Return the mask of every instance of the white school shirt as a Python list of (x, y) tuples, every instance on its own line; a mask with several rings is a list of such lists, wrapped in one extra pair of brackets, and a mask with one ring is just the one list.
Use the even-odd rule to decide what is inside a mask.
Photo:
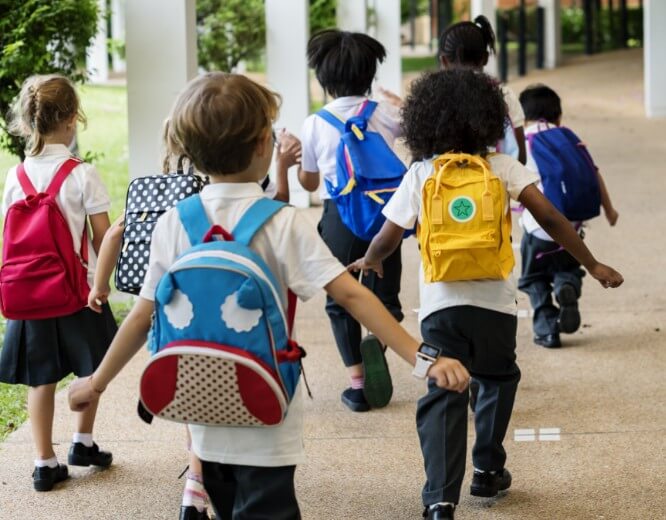
[[(260, 255), (274, 274), (284, 295), (289, 288), (303, 301), (308, 300), (345, 271), (345, 267), (336, 259), (314, 229), (295, 207), (286, 207), (273, 216), (257, 234), (251, 244), (251, 248)], [(200, 459), (219, 463), (269, 467), (295, 465), (304, 462), (303, 435), (303, 408), (301, 388), (298, 384), (285, 421), (277, 427), (217, 427), (190, 425), (193, 451)], [(168, 211), (157, 221), (152, 238), (149, 265), (140, 296), (154, 302), (155, 289), (160, 279), (180, 254), (191, 246), (175, 208)], [(217, 183), (205, 186), (201, 193), (201, 199), (210, 221), (231, 231), (244, 213), (257, 199), (265, 197), (258, 183)]]
[[(519, 221), (525, 232), (545, 241), (555, 242), (547, 233), (546, 233), (528, 210), (524, 209)], [(528, 137), (530, 135), (549, 128), (554, 128), (557, 126), (547, 122), (538, 122), (531, 125), (525, 129), (527, 161), (525, 166), (532, 171), (539, 174), (538, 166), (532, 155)], [(575, 228), (583, 224), (581, 221), (570, 221)], [(537, 185), (538, 189), (543, 193), (543, 186), (540, 180)]]
[[(109, 212), (111, 204), (109, 194), (96, 168), (88, 163), (79, 163), (72, 171), (63, 184), (56, 199), (59, 207), (68, 224), (72, 237), (74, 251), (80, 252), (83, 233), (87, 215), (92, 215)], [(46, 144), (39, 155), (25, 157), (24, 164), (26, 174), (37, 191), (45, 191), (59, 168), (72, 154), (64, 144)], [(2, 203), (3, 217), (12, 204), (26, 197), (18, 181), (15, 166), (9, 170), (6, 178)], [(88, 283), (92, 288), (97, 258), (88, 233)]]
[[(481, 280), (426, 283), (421, 263), (419, 275), (420, 301), (419, 320), (423, 320), (434, 312), (453, 306), (470, 305), (509, 314), (516, 314), (516, 282), (513, 271), (507, 280)], [(411, 229), (421, 217), (422, 191), (424, 183), (433, 173), (433, 165), (431, 159), (413, 163), (403, 179), (398, 189), (387, 204), (383, 212), (387, 219), (405, 229)], [(539, 181), (538, 175), (528, 170), (516, 160), (506, 155), (496, 154), (488, 158), (492, 171), (503, 183), (511, 198), (516, 200), (525, 188)], [(507, 197), (505, 211), (509, 211), (509, 202)]]
[[(336, 154), (341, 135), (337, 129), (316, 114), (312, 114), (306, 118), (301, 131), (302, 159), (301, 166), (304, 171), (319, 173), (337, 187), (337, 167)], [(379, 133), (384, 139), (392, 150), (395, 140), (402, 135), (399, 109), (381, 100), (373, 113), (368, 125), (369, 130)], [(361, 96), (338, 97), (323, 108), (334, 113), (346, 120), (357, 114), (363, 104), (368, 98)], [(325, 184), (322, 180), (320, 188), (320, 196), (322, 200), (331, 199)]]

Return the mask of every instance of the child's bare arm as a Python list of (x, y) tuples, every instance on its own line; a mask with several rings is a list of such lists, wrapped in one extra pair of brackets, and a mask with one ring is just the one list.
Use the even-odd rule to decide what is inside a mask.
[(274, 199), (285, 202), (289, 202), (290, 196), (289, 191), (288, 172), (289, 168), (301, 163), (301, 144), (299, 139), (292, 134), (283, 129), (278, 136), (278, 142), (276, 158), (276, 194)]
[[(326, 292), (339, 304), (345, 308), (356, 319), (379, 337), (382, 342), (390, 347), (411, 365), (415, 365), (415, 356), (420, 343), (406, 332), (373, 293), (363, 286), (348, 273), (343, 273), (325, 287)], [(438, 386), (459, 392), (465, 391), (469, 381), (469, 374), (465, 367), (457, 360), (451, 358), (441, 357), (429, 370), (428, 377), (436, 380)]]
[(95, 253), (98, 255), (103, 238), (110, 227), (110, 221), (108, 213), (104, 212), (88, 216), (92, 232), (92, 243)]
[(517, 141), (519, 151), (517, 160), (522, 164), (525, 165), (527, 161), (526, 148), (525, 139), (524, 128), (525, 127), (522, 126), (514, 128), (514, 134)]
[(383, 267), (382, 262), (395, 251), (402, 241), (405, 231), (406, 230), (389, 220), (386, 220), (379, 232), (373, 239), (364, 257), (353, 262), (348, 268), (351, 271), (357, 271), (361, 270), (365, 273), (369, 270), (374, 270), (381, 278), (383, 275)]
[(127, 363), (138, 351), (145, 342), (151, 323), (151, 317), (154, 307), (154, 302), (139, 297), (126, 319), (122, 323), (100, 365), (90, 377), (78, 379), (71, 384), (69, 390), (69, 400), (70, 408), (75, 411), (84, 410), (90, 403), (95, 401)]
[(314, 172), (306, 171), (301, 167), (299, 167), (298, 175), (298, 179), (300, 184), (306, 191), (313, 192), (317, 190), (319, 186), (320, 180), (320, 176), (319, 172)]
[(590, 273), (596, 279), (605, 287), (617, 287), (623, 283), (623, 276), (613, 269), (597, 261), (581, 239), (571, 224), (543, 195), (534, 184), (524, 188), (519, 197), (519, 202), (526, 207), (545, 231), (558, 243), (577, 259)]
[(619, 214), (614, 207), (611, 201), (610, 196), (603, 178), (598, 169), (597, 172), (597, 176), (600, 188), (601, 196), (601, 203), (607, 220), (611, 226), (615, 226), (619, 217)]
[(121, 216), (113, 223), (104, 236), (99, 250), (93, 286), (89, 294), (88, 305), (93, 311), (101, 313), (101, 305), (107, 302), (111, 290), (109, 282), (112, 273), (118, 258), (122, 244), (123, 227), (124, 217)]

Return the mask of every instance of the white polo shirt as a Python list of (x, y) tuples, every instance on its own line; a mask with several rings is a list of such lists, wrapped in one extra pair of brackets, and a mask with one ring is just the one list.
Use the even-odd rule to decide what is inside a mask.
[[(311, 114), (304, 122), (301, 134), (302, 156), (302, 170), (310, 172), (318, 172), (337, 187), (337, 178), (336, 171), (337, 167), (336, 154), (341, 135), (337, 129), (316, 114)], [(369, 130), (379, 133), (393, 150), (396, 139), (402, 135), (399, 109), (385, 102), (379, 102), (368, 124)], [(361, 96), (338, 97), (323, 108), (347, 120), (357, 114), (363, 103), (369, 98)], [(320, 187), (320, 196), (322, 200), (331, 198), (323, 181)]]
[[(74, 168), (63, 184), (56, 200), (60, 209), (68, 224), (72, 237), (74, 251), (80, 252), (83, 233), (87, 215), (92, 215), (109, 212), (111, 204), (109, 194), (96, 168), (88, 163), (82, 163)], [(39, 155), (26, 157), (23, 164), (26, 174), (37, 191), (45, 191), (59, 168), (72, 154), (65, 145), (55, 144), (47, 144)], [(4, 217), (12, 204), (26, 197), (18, 181), (15, 166), (8, 171), (5, 183), (2, 204), (2, 212)], [(88, 283), (92, 288), (97, 257), (88, 236)]]
[[(516, 281), (513, 273), (505, 280), (481, 280), (425, 283), (421, 262), (419, 273), (420, 299), (419, 321), (435, 312), (452, 306), (470, 305), (509, 314), (516, 314)], [(433, 173), (433, 165), (431, 159), (413, 163), (403, 179), (401, 184), (386, 206), (383, 212), (387, 219), (405, 229), (411, 229), (421, 217), (422, 193), (424, 183)], [(521, 193), (526, 187), (539, 181), (539, 177), (513, 158), (503, 154), (496, 154), (488, 158), (492, 171), (503, 183), (511, 198), (517, 200)], [(505, 211), (509, 210), (508, 199)]]
[[(290, 289), (303, 301), (307, 300), (344, 272), (345, 268), (331, 253), (314, 228), (296, 208), (288, 207), (279, 211), (254, 237), (250, 247), (260, 255), (274, 274), (284, 295)], [(272, 467), (298, 464), (304, 462), (302, 392), (298, 385), (286, 418), (280, 426), (267, 428), (255, 427), (213, 427), (190, 425), (193, 452), (202, 460), (230, 464)], [(175, 208), (166, 212), (158, 221), (153, 232), (149, 265), (140, 296), (153, 302), (155, 290), (160, 279), (178, 256), (191, 246)], [(261, 187), (258, 183), (218, 183), (205, 186), (201, 194), (203, 204), (210, 221), (231, 231), (244, 213), (257, 199), (265, 197)]]

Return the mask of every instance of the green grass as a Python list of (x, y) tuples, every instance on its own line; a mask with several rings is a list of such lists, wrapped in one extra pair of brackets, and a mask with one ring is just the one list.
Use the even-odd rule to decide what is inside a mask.
[[(109, 87), (87, 86), (80, 89), (81, 102), (88, 119), (88, 126), (79, 130), (79, 150), (82, 155), (93, 153), (96, 158), (92, 161), (100, 173), (110, 194), (112, 203), (111, 218), (119, 215), (124, 206), (128, 180), (128, 141), (126, 89), (122, 87)], [(0, 383), (0, 441), (17, 428), (27, 417), (26, 404), (27, 387), (22, 385), (8, 385)], [(0, 190), (4, 188), (5, 172), (18, 162), (18, 158), (0, 150)], [(124, 318), (128, 310), (128, 303), (113, 303), (113, 308), (117, 319)], [(63, 387), (73, 378), (70, 376), (59, 383), (59, 388)], [(0, 338), (4, 333), (4, 320), (0, 320)]]
[(437, 60), (434, 53), (432, 56), (411, 57), (402, 57), (402, 72), (405, 73), (420, 72), (432, 70), (437, 70), (438, 66)]

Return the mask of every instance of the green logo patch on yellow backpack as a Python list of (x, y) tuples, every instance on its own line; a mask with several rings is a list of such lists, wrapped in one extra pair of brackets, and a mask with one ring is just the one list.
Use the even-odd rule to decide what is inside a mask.
[(489, 163), (479, 156), (449, 153), (439, 156), (434, 161), (434, 174), (425, 181), (422, 193), (423, 206), (418, 234), (426, 282), (474, 280), (481, 279), (506, 279), (512, 271), (515, 262), (511, 245), (511, 218), (502, 181), (491, 173)]

